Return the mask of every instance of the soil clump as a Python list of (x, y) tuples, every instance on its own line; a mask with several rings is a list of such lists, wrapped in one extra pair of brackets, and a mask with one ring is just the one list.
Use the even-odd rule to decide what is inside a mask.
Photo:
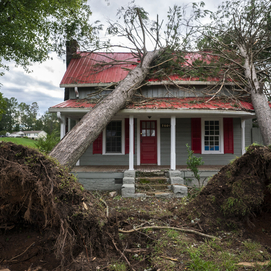
[[(243, 156), (237, 158), (229, 164), (223, 167), (207, 184), (194, 199), (190, 201), (186, 207), (181, 206), (174, 211), (180, 218), (193, 219), (200, 219), (202, 226), (204, 230), (214, 232), (218, 229), (230, 230), (243, 228), (251, 232), (256, 228), (255, 224), (262, 223), (265, 218), (269, 221), (271, 214), (271, 151), (269, 147), (263, 146), (257, 146), (251, 145)], [(271, 235), (271, 228), (267, 230)]]
[(112, 219), (109, 224), (104, 209), (100, 201), (82, 187), (68, 171), (53, 160), (34, 149), (11, 143), (1, 142), (0, 147), (0, 229), (1, 233), (0, 252), (0, 266), (5, 265), (14, 270), (27, 270), (30, 262), (47, 270), (52, 270), (58, 267), (64, 271), (80, 253), (84, 252), (87, 258), (96, 257), (104, 257), (107, 252), (107, 244), (111, 238), (118, 240), (117, 228)]

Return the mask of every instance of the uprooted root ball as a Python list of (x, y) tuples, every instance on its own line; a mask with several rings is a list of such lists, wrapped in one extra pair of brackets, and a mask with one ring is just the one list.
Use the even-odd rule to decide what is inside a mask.
[(56, 255), (61, 261), (62, 266), (70, 262), (72, 258), (84, 250), (90, 258), (96, 256), (103, 257), (106, 253), (106, 245), (108, 236), (114, 237), (117, 231), (113, 227), (109, 227), (107, 217), (105, 216), (104, 207), (99, 200), (94, 197), (91, 193), (87, 192), (65, 168), (59, 165), (52, 159), (45, 156), (36, 150), (26, 147), (8, 142), (0, 142), (0, 225), (30, 225), (41, 231), (49, 231), (55, 243), (54, 249)]
[(270, 148), (263, 146), (255, 146), (251, 145), (243, 156), (234, 160), (233, 162), (225, 166), (212, 178), (195, 199), (191, 201), (185, 210), (179, 212), (179, 215), (184, 215), (193, 219), (198, 218), (210, 229), (239, 227), (240, 225), (245, 223), (253, 226), (253, 218), (265, 211), (271, 213), (271, 152)]

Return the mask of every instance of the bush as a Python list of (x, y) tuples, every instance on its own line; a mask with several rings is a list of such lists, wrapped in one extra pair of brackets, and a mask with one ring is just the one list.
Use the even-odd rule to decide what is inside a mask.
[(191, 170), (194, 175), (194, 176), (197, 180), (199, 185), (199, 187), (201, 187), (200, 178), (198, 167), (199, 166), (204, 164), (203, 160), (202, 162), (202, 157), (198, 157), (194, 156), (194, 153), (191, 149), (190, 151), (190, 147), (187, 143), (186, 145), (188, 154), (187, 165), (187, 167)]
[(38, 138), (37, 142), (35, 144), (40, 151), (45, 153), (48, 154), (60, 140), (59, 135), (58, 137), (57, 132), (52, 132), (51, 134), (47, 134), (47, 136), (45, 137)]

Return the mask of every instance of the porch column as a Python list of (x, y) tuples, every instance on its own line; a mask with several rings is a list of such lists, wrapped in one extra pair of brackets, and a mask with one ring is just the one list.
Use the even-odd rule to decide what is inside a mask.
[(241, 141), (242, 155), (245, 153), (245, 120), (242, 119), (241, 122)]
[(175, 170), (176, 170), (176, 116), (171, 116), (171, 150), (170, 169)]
[(60, 139), (61, 139), (65, 136), (66, 124), (65, 120), (65, 116), (64, 116), (59, 112), (57, 112), (57, 116), (60, 121)]
[[(79, 159), (76, 164), (76, 166), (80, 166), (80, 159)], [(78, 124), (79, 120), (77, 118), (76, 121), (76, 126)]]
[(134, 170), (134, 118), (133, 116), (129, 116), (129, 170)]

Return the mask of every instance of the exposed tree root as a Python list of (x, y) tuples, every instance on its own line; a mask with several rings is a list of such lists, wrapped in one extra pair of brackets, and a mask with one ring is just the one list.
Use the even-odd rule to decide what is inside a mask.
[(202, 233), (189, 229), (179, 228), (175, 227), (161, 226), (147, 226), (145, 227), (140, 227), (135, 229), (127, 230), (127, 231), (119, 229), (119, 232), (124, 233), (130, 233), (142, 230), (149, 229), (169, 229), (184, 232), (196, 234), (201, 236), (204, 237), (212, 239), (220, 240), (220, 238), (210, 235)]

